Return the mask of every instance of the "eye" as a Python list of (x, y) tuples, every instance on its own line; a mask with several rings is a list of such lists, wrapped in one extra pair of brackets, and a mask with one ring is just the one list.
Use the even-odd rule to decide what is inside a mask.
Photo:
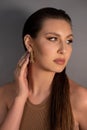
[(70, 39), (65, 42), (68, 44), (72, 44), (74, 42), (72, 41), (74, 40)]
[(57, 37), (48, 37), (47, 39), (51, 41), (56, 41), (57, 39)]

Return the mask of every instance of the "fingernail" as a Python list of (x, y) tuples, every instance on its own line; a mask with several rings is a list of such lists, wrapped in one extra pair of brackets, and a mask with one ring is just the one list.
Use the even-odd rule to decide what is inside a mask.
[(26, 56), (28, 59), (30, 55), (29, 53), (29, 51)]

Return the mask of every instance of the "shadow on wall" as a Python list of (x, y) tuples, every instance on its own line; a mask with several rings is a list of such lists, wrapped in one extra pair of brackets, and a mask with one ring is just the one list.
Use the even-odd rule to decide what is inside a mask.
[(26, 12), (22, 10), (14, 8), (13, 10), (13, 8), (7, 9), (6, 8), (0, 11), (0, 86), (6, 83), (11, 81), (12, 80), (13, 80), (14, 75), (14, 71), (17, 63), (19, 59), (23, 54), (24, 53), (24, 49), (22, 41), (22, 31), (24, 23), (27, 18), (30, 14), (29, 12)]

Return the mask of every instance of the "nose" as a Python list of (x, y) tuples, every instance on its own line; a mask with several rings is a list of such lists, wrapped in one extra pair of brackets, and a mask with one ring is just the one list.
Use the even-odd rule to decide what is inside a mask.
[(66, 45), (62, 40), (59, 44), (58, 48), (57, 53), (64, 54), (67, 52), (67, 49)]

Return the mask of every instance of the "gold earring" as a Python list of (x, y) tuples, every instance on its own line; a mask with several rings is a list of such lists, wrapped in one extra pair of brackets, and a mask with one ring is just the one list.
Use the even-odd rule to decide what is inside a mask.
[(34, 63), (34, 55), (32, 50), (30, 53), (30, 63)]

